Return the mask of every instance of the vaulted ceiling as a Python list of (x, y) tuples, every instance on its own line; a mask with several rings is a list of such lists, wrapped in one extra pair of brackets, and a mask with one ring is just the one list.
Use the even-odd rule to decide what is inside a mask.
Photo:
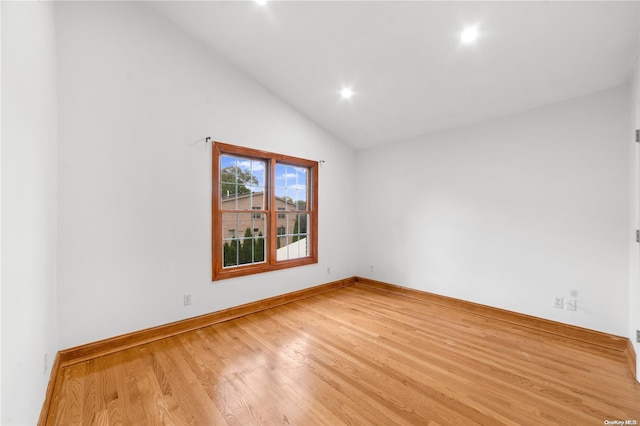
[[(528, 2), (336, 1), (269, 1), (264, 6), (252, 1), (206, 2), (175, 1), (148, 3), (188, 34), (202, 42), (243, 72), (355, 149), (389, 143), (522, 111), (625, 84), (631, 81), (637, 53), (640, 3), (607, 1), (569, 2), (548, 1)], [(478, 30), (478, 39), (466, 44), (460, 40), (460, 33), (470, 26)], [(340, 97), (342, 87), (352, 88), (354, 95), (348, 100)]]

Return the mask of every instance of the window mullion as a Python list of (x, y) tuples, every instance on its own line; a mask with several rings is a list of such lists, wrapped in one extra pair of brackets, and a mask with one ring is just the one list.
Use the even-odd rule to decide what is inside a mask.
[(268, 159), (269, 169), (269, 175), (267, 184), (268, 196), (268, 209), (270, 213), (268, 216), (270, 234), (268, 239), (269, 247), (268, 263), (273, 266), (276, 262), (277, 254), (277, 209), (275, 185), (275, 168), (276, 161), (272, 158)]
[[(229, 278), (304, 265), (317, 262), (317, 162), (216, 142), (213, 150), (214, 162), (212, 232), (213, 280)], [(296, 251), (295, 256), (283, 255), (278, 259), (279, 245)], [(306, 249), (299, 243), (293, 244), (305, 237)], [(292, 179), (292, 173), (307, 173), (306, 179), (298, 174)], [(302, 209), (301, 201), (304, 195), (306, 206)], [(306, 194), (301, 193), (305, 180)], [(283, 237), (278, 234), (281, 226)], [(265, 231), (261, 239), (261, 230)]]

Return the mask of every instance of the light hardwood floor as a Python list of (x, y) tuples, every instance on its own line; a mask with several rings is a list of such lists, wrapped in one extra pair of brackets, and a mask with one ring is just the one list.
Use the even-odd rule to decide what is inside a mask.
[(631, 376), (620, 352), (441, 306), (388, 293), (359, 284), (64, 368), (50, 413), (50, 425), (367, 425), (397, 424), (412, 425), (602, 425), (607, 421), (640, 420), (640, 385)]

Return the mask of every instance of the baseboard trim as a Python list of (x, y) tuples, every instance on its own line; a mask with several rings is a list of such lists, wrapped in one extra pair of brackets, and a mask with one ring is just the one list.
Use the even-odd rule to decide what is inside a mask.
[(56, 394), (61, 378), (61, 368), (113, 353), (205, 327), (262, 311), (355, 284), (355, 277), (352, 277), (261, 300), (219, 311), (167, 324), (122, 335), (59, 351), (56, 356), (53, 364), (44, 402), (38, 421), (38, 426), (45, 426), (50, 421), (52, 403), (56, 398)]
[(52, 367), (43, 405), (38, 421), (37, 426), (43, 426), (47, 424), (51, 406), (54, 399), (55, 394), (55, 390), (59, 388), (58, 383), (61, 377), (60, 372), (61, 367), (60, 356), (58, 352), (55, 357)]
[(635, 380), (636, 376), (636, 354), (633, 346), (628, 338), (588, 329), (502, 309), (426, 292), (397, 285), (355, 276), (356, 285), (363, 285), (383, 291), (455, 309), (541, 331), (598, 346), (622, 352), (626, 358), (629, 369)]
[(353, 277), (336, 281), (297, 291), (257, 301), (199, 316), (110, 338), (78, 346), (60, 351), (59, 354), (62, 367), (82, 362), (102, 356), (198, 329), (276, 307), (354, 284), (356, 279)]
[(635, 378), (636, 362), (635, 348), (628, 338), (506, 310), (476, 303), (361, 277), (352, 277), (261, 300), (199, 316), (82, 345), (60, 351), (57, 355), (54, 364), (58, 363), (58, 368), (63, 367), (169, 337), (240, 317), (355, 284), (360, 284), (380, 290), (440, 305), (542, 331), (625, 353), (631, 370)]
[(61, 376), (61, 368), (71, 365), (194, 330), (259, 312), (352, 285), (362, 285), (382, 291), (439, 305), (486, 317), (511, 323), (594, 345), (622, 352), (632, 375), (636, 380), (636, 355), (634, 347), (629, 339), (622, 337), (501, 309), (392, 284), (360, 277), (352, 277), (293, 292), (207, 314), (82, 345), (59, 351), (54, 360), (43, 406), (38, 422), (38, 426), (46, 425), (51, 414), (50, 409), (55, 398)]
[(51, 407), (57, 396), (57, 391), (60, 387), (61, 374), (62, 368), (92, 359), (166, 338), (262, 311), (355, 284), (355, 277), (352, 277), (268, 298), (199, 316), (110, 338), (59, 351), (52, 366), (44, 402), (38, 420), (38, 426), (48, 425), (52, 415)]
[(629, 370), (632, 372), (634, 378), (638, 377), (637, 376), (637, 371), (636, 354), (634, 346), (631, 340), (627, 339), (627, 345), (625, 349), (625, 356)]

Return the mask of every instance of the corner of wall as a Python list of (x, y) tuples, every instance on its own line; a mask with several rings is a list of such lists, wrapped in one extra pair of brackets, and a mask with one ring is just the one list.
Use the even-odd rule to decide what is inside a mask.
[(57, 306), (56, 301), (57, 259), (57, 70), (54, 7), (53, 3), (17, 2), (2, 2), (1, 24), (2, 28), (2, 101), (1, 118), (2, 122), (1, 171), (1, 239), (2, 251), (0, 255), (2, 287), (2, 340), (1, 423), (8, 426), (12, 425), (35, 424), (45, 395), (52, 363), (57, 351)]
[[(639, 32), (636, 53), (636, 62), (630, 89), (630, 100), (629, 104), (630, 110), (629, 148), (630, 170), (630, 190), (629, 197), (630, 201), (629, 230), (630, 237), (629, 250), (629, 337), (632, 346), (629, 350), (635, 350), (635, 355), (640, 355), (640, 344), (636, 335), (638, 329), (640, 331), (640, 246), (633, 237), (636, 230), (640, 229), (640, 145), (635, 140), (636, 129), (640, 129), (640, 34)], [(640, 383), (640, 357), (636, 356), (636, 378)], [(640, 20), (640, 7), (637, 14)]]

